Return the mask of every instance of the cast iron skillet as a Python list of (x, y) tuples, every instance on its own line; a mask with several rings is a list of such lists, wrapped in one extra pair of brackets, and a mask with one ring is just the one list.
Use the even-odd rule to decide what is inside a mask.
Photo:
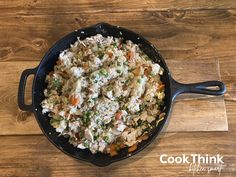
[[(106, 166), (112, 163), (129, 157), (139, 152), (148, 146), (157, 136), (166, 122), (171, 109), (172, 103), (176, 96), (182, 93), (193, 93), (213, 95), (223, 95), (226, 90), (225, 85), (219, 81), (213, 81), (191, 84), (183, 84), (176, 81), (172, 78), (168, 68), (164, 60), (155, 47), (149, 42), (141, 36), (127, 29), (117, 26), (113, 26), (106, 23), (99, 23), (99, 24), (78, 30), (71, 33), (59, 40), (46, 54), (40, 63), (37, 68), (24, 70), (21, 76), (20, 81), (18, 95), (18, 104), (21, 110), (33, 112), (40, 127), (47, 138), (59, 149), (70, 156), (80, 160), (86, 161), (98, 166)], [(74, 43), (77, 39), (77, 37), (84, 38), (98, 34), (98, 33), (104, 36), (108, 36), (121, 37), (125, 40), (130, 40), (137, 44), (140, 44), (141, 49), (155, 62), (159, 64), (164, 69), (164, 73), (161, 79), (165, 86), (165, 106), (163, 110), (166, 114), (164, 120), (160, 122), (158, 126), (153, 130), (148, 139), (138, 144), (137, 150), (129, 154), (126, 148), (120, 151), (118, 155), (112, 157), (107, 154), (98, 153), (93, 155), (89, 150), (81, 150), (68, 143), (68, 139), (58, 135), (58, 134), (55, 130), (49, 123), (50, 118), (46, 114), (42, 114), (41, 102), (44, 98), (43, 92), (46, 87), (45, 80), (46, 75), (52, 70), (58, 58), (60, 52), (70, 47), (70, 44)], [(29, 75), (34, 75), (34, 79), (32, 87), (32, 105), (26, 105), (24, 101), (24, 97), (26, 81)], [(218, 89), (213, 89), (208, 87), (215, 87)]]

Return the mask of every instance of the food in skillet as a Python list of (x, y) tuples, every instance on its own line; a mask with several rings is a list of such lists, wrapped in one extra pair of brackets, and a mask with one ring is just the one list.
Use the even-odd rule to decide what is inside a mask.
[(88, 148), (93, 153), (100, 152), (109, 153), (116, 156), (118, 150), (125, 147), (129, 147), (128, 151), (131, 152), (137, 148), (137, 144), (143, 140), (147, 139), (152, 129), (163, 119), (164, 115), (161, 111), (161, 108), (164, 103), (164, 85), (160, 80), (163, 70), (158, 64), (153, 62), (147, 55), (142, 52), (138, 45), (130, 41), (122, 41), (122, 39), (111, 37), (106, 37), (99, 34), (95, 36), (89, 37), (83, 40), (78, 39), (69, 49), (61, 52), (53, 71), (48, 74), (46, 78), (47, 87), (44, 92), (45, 98), (42, 102), (43, 113), (49, 113), (50, 123), (60, 134), (69, 138), (69, 142), (80, 149)]

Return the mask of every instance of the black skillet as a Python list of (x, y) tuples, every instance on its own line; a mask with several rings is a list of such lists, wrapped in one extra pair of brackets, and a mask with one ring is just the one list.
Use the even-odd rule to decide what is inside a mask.
[[(226, 90), (225, 85), (219, 81), (213, 81), (191, 84), (183, 84), (176, 81), (172, 78), (168, 68), (164, 60), (155, 47), (149, 42), (141, 36), (127, 29), (117, 26), (113, 26), (106, 23), (99, 23), (99, 24), (78, 30), (71, 33), (59, 40), (46, 54), (40, 63), (36, 68), (24, 70), (21, 76), (20, 81), (18, 95), (18, 104), (20, 108), (25, 111), (33, 112), (41, 129), (47, 138), (59, 149), (70, 156), (80, 160), (86, 161), (98, 166), (106, 166), (112, 163), (129, 157), (139, 152), (148, 146), (157, 136), (166, 122), (171, 109), (172, 103), (176, 96), (182, 93), (193, 93), (213, 95), (223, 95)], [(68, 139), (58, 135), (58, 134), (55, 130), (49, 123), (50, 118), (46, 114), (42, 114), (42, 109), (40, 105), (41, 101), (45, 98), (43, 92), (46, 87), (45, 80), (46, 75), (52, 70), (58, 58), (60, 52), (70, 47), (70, 44), (74, 43), (77, 39), (77, 37), (84, 38), (98, 34), (98, 33), (104, 36), (109, 36), (120, 37), (126, 40), (130, 40), (137, 44), (140, 44), (141, 49), (155, 62), (159, 64), (164, 69), (164, 73), (161, 79), (165, 86), (165, 108), (162, 109), (166, 114), (164, 120), (160, 122), (158, 126), (153, 130), (148, 139), (138, 144), (137, 150), (129, 154), (126, 148), (120, 151), (118, 155), (112, 157), (107, 154), (98, 153), (93, 155), (89, 150), (81, 150), (68, 143)], [(24, 101), (24, 97), (26, 81), (29, 75), (34, 75), (34, 79), (32, 87), (32, 105), (26, 105)], [(216, 87), (213, 89), (209, 87)]]

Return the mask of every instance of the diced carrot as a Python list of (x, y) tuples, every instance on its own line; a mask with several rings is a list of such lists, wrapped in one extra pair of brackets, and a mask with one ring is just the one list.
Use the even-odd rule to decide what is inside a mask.
[(165, 85), (164, 84), (160, 84), (160, 86), (159, 84), (157, 90), (160, 91), (162, 91), (165, 87)]
[(112, 144), (109, 146), (110, 150), (111, 151), (115, 151), (117, 146), (116, 144)]
[(118, 155), (118, 152), (115, 150), (111, 151), (110, 150), (110, 155), (113, 156)]
[(126, 56), (127, 58), (127, 60), (132, 60), (134, 56), (134, 53), (130, 51), (128, 51)]
[(144, 68), (144, 75), (146, 76), (150, 75), (151, 71), (152, 71), (152, 67), (150, 66), (148, 66)]
[(145, 134), (141, 136), (137, 139), (142, 141), (144, 140), (147, 140), (149, 136), (147, 135), (149, 134)]
[(119, 146), (121, 149), (126, 147), (127, 146), (123, 143), (122, 142)]
[(128, 151), (128, 152), (132, 152), (136, 150), (137, 148), (137, 144), (135, 144), (129, 148)]
[(123, 112), (119, 111), (115, 114), (115, 119), (118, 120), (122, 119), (121, 118), (122, 113)]
[(110, 59), (111, 57), (112, 59), (113, 53), (112, 52), (107, 52), (107, 53)]
[(71, 105), (76, 106), (79, 104), (79, 98), (75, 97), (75, 95), (73, 95), (70, 97), (70, 101)]
[(86, 70), (90, 69), (89, 68), (89, 64), (88, 63), (84, 63), (83, 65), (83, 69)]
[(136, 76), (140, 76), (141, 74), (141, 69), (142, 68), (138, 67), (136, 68), (132, 71), (135, 77)]

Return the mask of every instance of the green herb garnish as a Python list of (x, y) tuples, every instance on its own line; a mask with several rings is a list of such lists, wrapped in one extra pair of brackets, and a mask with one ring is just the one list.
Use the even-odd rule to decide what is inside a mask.
[(82, 121), (85, 125), (89, 125), (88, 124), (90, 121), (92, 114), (93, 116), (93, 111), (87, 111), (83, 113), (83, 116)]
[(50, 124), (55, 128), (58, 128), (60, 124), (60, 120), (51, 118), (50, 120)]
[(51, 88), (53, 90), (59, 91), (60, 92), (62, 88), (62, 84), (59, 79), (55, 78), (53, 78)]
[(101, 70), (100, 68), (99, 74), (103, 76), (108, 77), (108, 73), (103, 67)]
[(121, 62), (117, 61), (117, 66), (121, 66)]
[(106, 136), (105, 135), (104, 140), (106, 143), (109, 143), (109, 138), (110, 137)]
[(84, 141), (83, 144), (85, 148), (89, 148), (89, 142), (88, 141)]
[(117, 69), (116, 72), (120, 74), (121, 72), (121, 70)]
[(99, 51), (98, 54), (98, 58), (101, 60), (103, 58), (104, 54), (103, 52)]
[(112, 45), (117, 48), (118, 46), (118, 44), (116, 42)]

